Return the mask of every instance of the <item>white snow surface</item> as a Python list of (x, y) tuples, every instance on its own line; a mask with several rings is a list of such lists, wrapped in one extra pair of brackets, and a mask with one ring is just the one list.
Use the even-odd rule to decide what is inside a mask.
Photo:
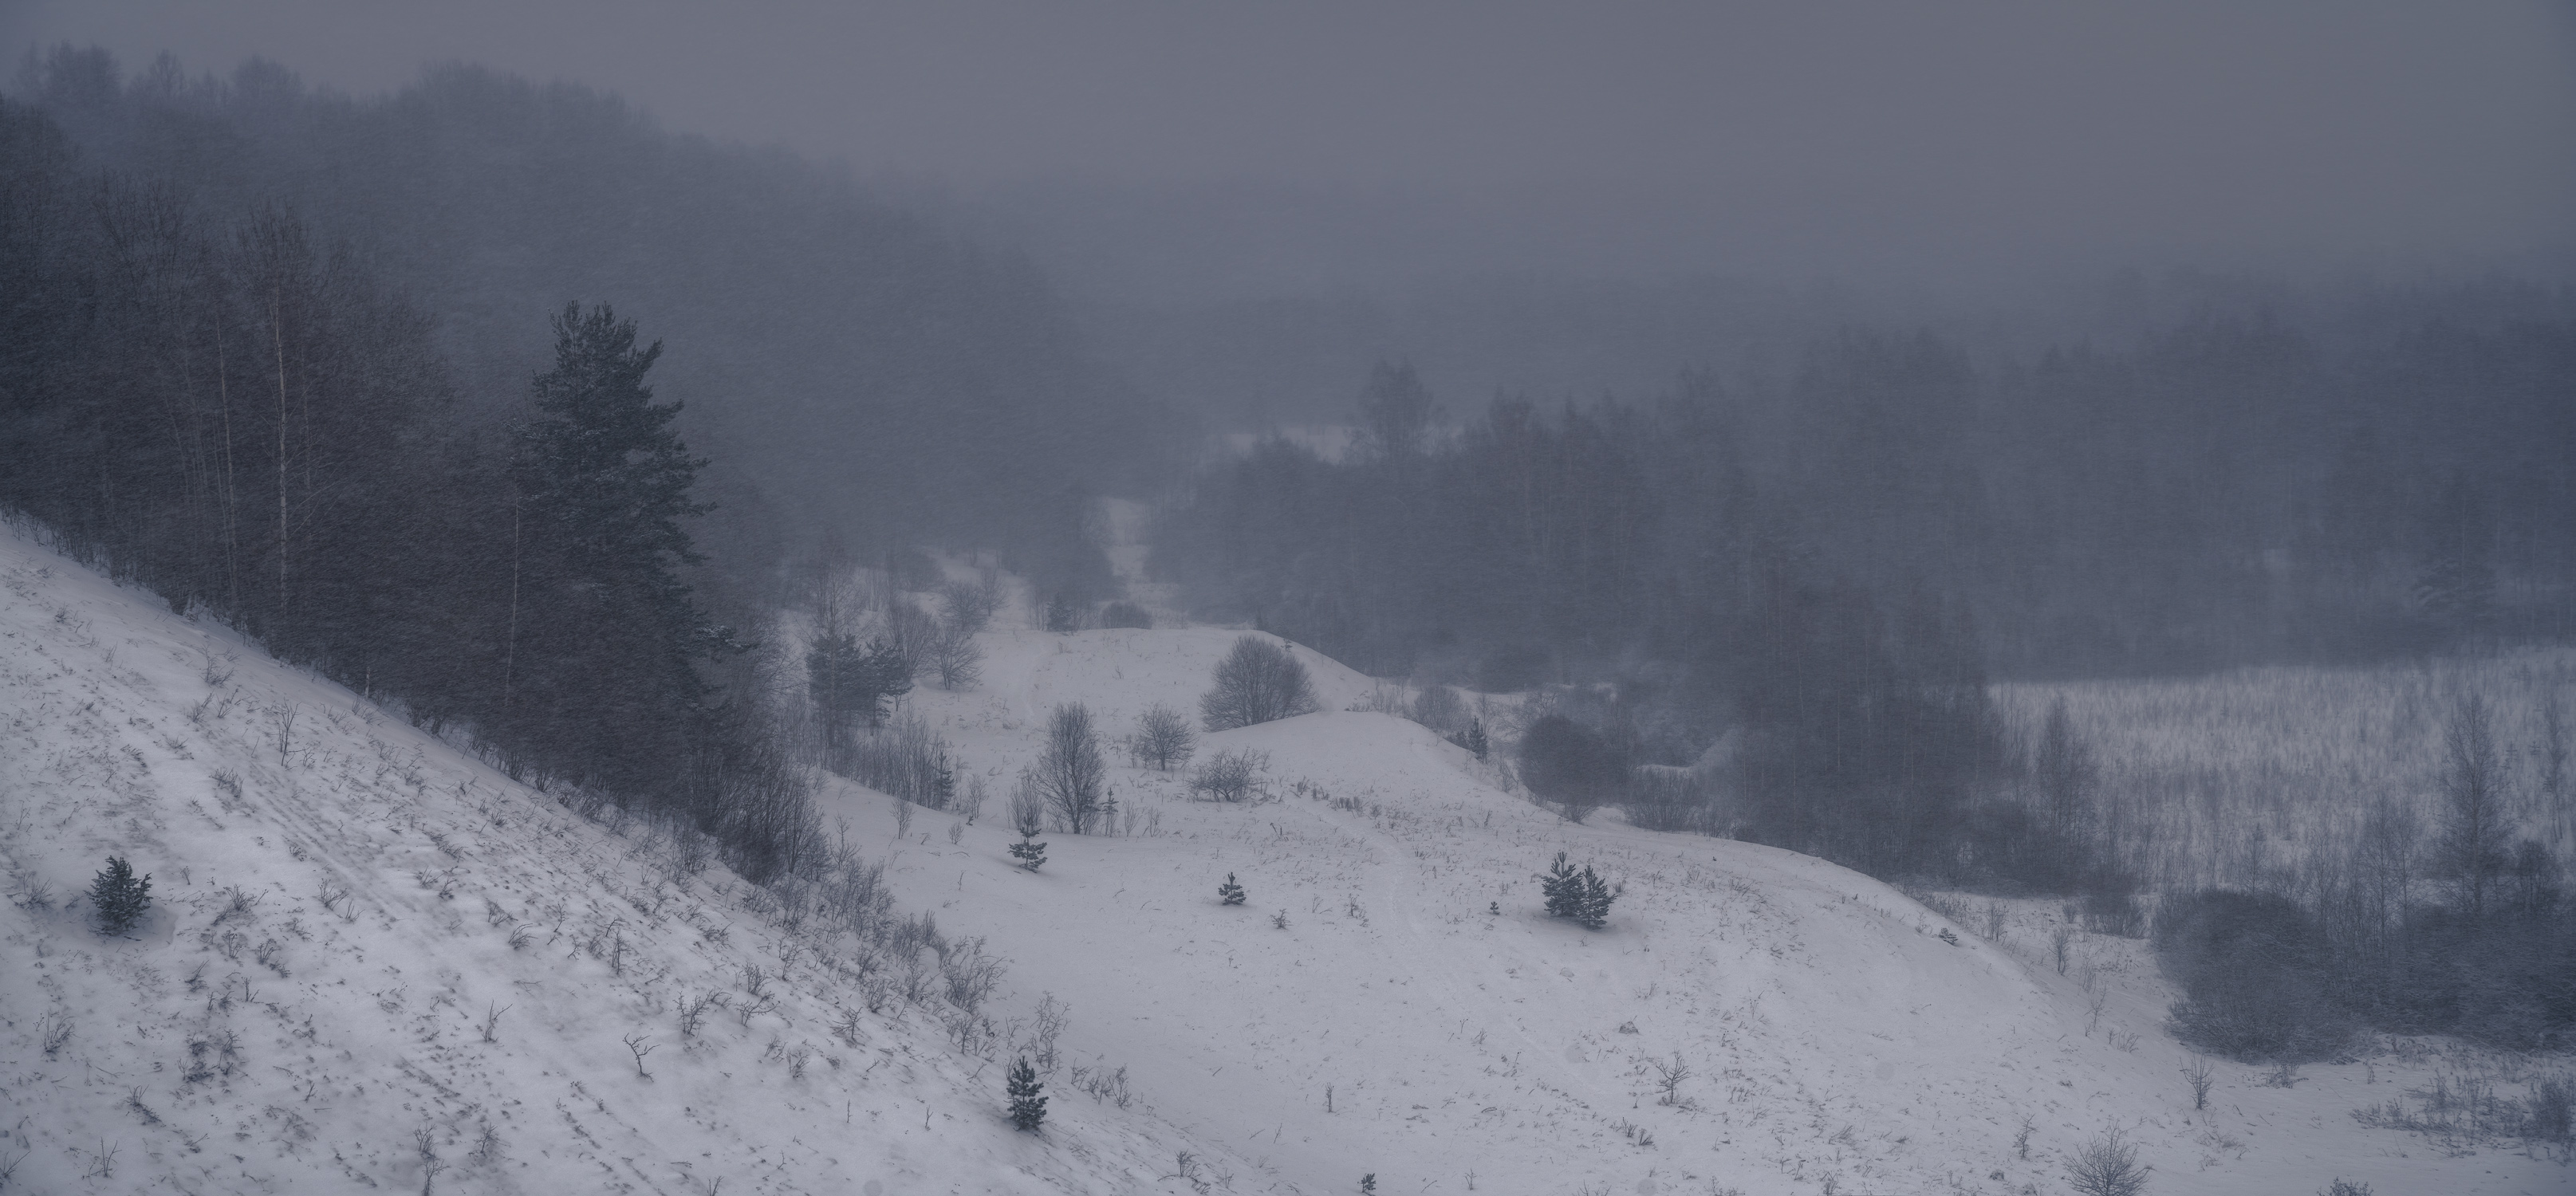
[[(1045, 1134), (1017, 1134), (1001, 1116), (1001, 1066), (951, 1048), (923, 1008), (859, 1015), (854, 1046), (829, 1028), (858, 999), (718, 867), (694, 878), (351, 695), (10, 535), (0, 541), (0, 853), (20, 887), (0, 919), (0, 1168), (21, 1155), (9, 1192), (342, 1192), (366, 1189), (519, 1192), (1140, 1192), (1351, 1193), (1371, 1173), (1379, 1193), (2056, 1193), (2076, 1148), (2115, 1126), (2137, 1143), (2155, 1193), (2310, 1193), (2338, 1176), (2397, 1194), (2567, 1192), (2565, 1166), (2497, 1145), (2462, 1154), (2349, 1117), (2446, 1066), (2442, 1046), (2307, 1069), (2290, 1089), (2223, 1061), (2209, 1110), (2196, 1113), (2161, 1018), (2172, 997), (2137, 941), (2080, 935), (2067, 975), (2048, 963), (2049, 906), (2018, 903), (1998, 944), (1851, 870), (1761, 845), (1565, 822), (1509, 791), (1502, 775), (1409, 721), (1351, 710), (1377, 683), (1301, 648), (1325, 711), (1206, 737), (1200, 748), (1266, 751), (1269, 798), (1232, 806), (1188, 801), (1180, 774), (1117, 766), (1115, 834), (1052, 837), (1042, 871), (1014, 867), (1004, 798), (1058, 702), (1083, 700), (1113, 736), (1155, 702), (1191, 709), (1238, 630), (987, 631), (983, 683), (959, 694), (923, 685), (908, 699), (994, 792), (975, 825), (919, 808), (901, 840), (892, 798), (827, 777), (824, 817), (887, 867), (900, 903), (1012, 961), (996, 1019), (1027, 1018), (1046, 994), (1071, 1007)], [(112, 852), (153, 874), (158, 908), (130, 940), (101, 938), (67, 901)], [(1626, 887), (1598, 933), (1541, 915), (1535, 874), (1558, 849)], [(781, 1009), (743, 1024), (727, 1012), (683, 1043), (671, 1008), (684, 994), (740, 987), (745, 964), (783, 973)], [(1124, 1109), (1077, 1086), (1123, 1069), (1134, 1098)], [(1667, 1104), (1648, 1061), (1678, 1058), (1690, 1069)], [(323, 886), (347, 886), (349, 920), (322, 909)], [(1246, 906), (1218, 903), (1229, 872), (1250, 892)], [(623, 1037), (652, 1036), (641, 1079)], [(277, 711), (300, 713), (281, 759)], [(419, 1130), (448, 1170), (425, 1172)]]

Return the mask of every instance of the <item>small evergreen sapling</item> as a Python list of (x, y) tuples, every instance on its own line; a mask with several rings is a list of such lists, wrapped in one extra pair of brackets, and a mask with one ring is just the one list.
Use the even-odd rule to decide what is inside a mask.
[(1359, 1191), (1363, 1196), (1374, 1196), (1377, 1192), (1376, 1178), (1373, 1172), (1363, 1176), (1360, 1182)]
[(1236, 882), (1235, 874), (1229, 873), (1226, 881), (1220, 885), (1218, 891), (1221, 898), (1221, 904), (1230, 906), (1244, 904), (1247, 896), (1244, 889)]
[(1039, 870), (1045, 862), (1046, 843), (1035, 839), (1036, 831), (1033, 827), (1024, 826), (1020, 828), (1023, 841), (1009, 846), (1009, 853), (1019, 861), (1019, 867), (1032, 872)]
[(1044, 1122), (1047, 1099), (1042, 1093), (1043, 1087), (1027, 1057), (1019, 1057), (1007, 1075), (1008, 1114), (1016, 1129), (1026, 1132), (1036, 1132)]
[(1570, 918), (1588, 929), (1601, 929), (1606, 923), (1608, 914), (1620, 891), (1612, 888), (1588, 865), (1577, 870), (1561, 850), (1541, 879), (1546, 911), (1550, 917)]
[(1481, 719), (1476, 719), (1466, 731), (1449, 737), (1450, 742), (1472, 753), (1479, 761), (1487, 759), (1490, 745), (1486, 734), (1481, 725)]
[(1619, 894), (1604, 882), (1588, 864), (1582, 872), (1583, 895), (1575, 919), (1587, 929), (1598, 930), (1605, 926), (1611, 906)]
[(102, 933), (121, 936), (145, 915), (151, 906), (149, 875), (138, 879), (125, 858), (109, 856), (106, 868), (96, 874), (88, 895)]

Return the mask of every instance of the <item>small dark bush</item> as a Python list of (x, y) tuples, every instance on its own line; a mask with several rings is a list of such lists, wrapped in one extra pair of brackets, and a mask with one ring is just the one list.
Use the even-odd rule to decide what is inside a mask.
[(2350, 1034), (2350, 1021), (2331, 999), (2330, 952), (2324, 934), (2297, 904), (2281, 897), (2212, 889), (2166, 897), (2154, 925), (2153, 944), (2162, 966), (2187, 994), (2171, 1008), (2172, 1029), (2184, 1042), (2204, 1050), (2244, 1060), (2279, 1062), (2319, 1058), (2333, 1052)]
[(100, 930), (109, 935), (122, 935), (144, 916), (151, 906), (149, 875), (137, 879), (125, 858), (110, 856), (105, 869), (96, 874), (88, 895)]
[(1556, 802), (1569, 820), (1579, 823), (1597, 807), (1622, 800), (1630, 770), (1624, 753), (1604, 736), (1564, 716), (1551, 714), (1534, 721), (1524, 736), (1519, 751), (1523, 781), (1536, 796)]
[(1696, 777), (1680, 769), (1640, 769), (1631, 781), (1622, 807), (1632, 825), (1648, 830), (1714, 833), (1714, 806)]
[(1218, 889), (1222, 904), (1231, 906), (1244, 904), (1247, 898), (1246, 891), (1238, 884), (1234, 873), (1229, 873), (1226, 880)]
[(1154, 625), (1152, 618), (1146, 610), (1137, 604), (1126, 601), (1113, 601), (1103, 606), (1098, 616), (1098, 626), (1105, 629), (1151, 629)]

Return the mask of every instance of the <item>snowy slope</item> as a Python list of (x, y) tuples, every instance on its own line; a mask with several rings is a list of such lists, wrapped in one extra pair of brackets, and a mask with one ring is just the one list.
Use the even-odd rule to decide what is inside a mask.
[[(1021, 1039), (1045, 997), (1070, 1007), (1046, 1137), (1015, 1134), (999, 1116), (999, 1049), (951, 1050), (929, 1002), (865, 1013), (866, 994), (722, 868), (691, 874), (659, 837), (597, 826), (360, 701), (14, 538), (0, 540), (0, 859), (12, 896), (0, 913), (0, 1162), (15, 1192), (473, 1190), (480, 1192), (1350, 1192), (1371, 1172), (1381, 1193), (2061, 1192), (2067, 1154), (2110, 1126), (2130, 1131), (2162, 1192), (2310, 1193), (2338, 1175), (2395, 1194), (2565, 1192), (2566, 1166), (2497, 1145), (2360, 1128), (2348, 1113), (2482, 1062), (2445, 1044), (2400, 1043), (2280, 1089), (2224, 1062), (2209, 1111), (2195, 1113), (2160, 1018), (2169, 996), (2136, 942), (2080, 936), (2066, 975), (2048, 963), (2048, 909), (2017, 906), (2000, 945), (1861, 875), (1773, 848), (1561, 821), (1507, 791), (1500, 775), (1407, 721), (1352, 710), (1374, 683), (1308, 652), (1325, 712), (1208, 737), (1268, 753), (1271, 800), (1224, 806), (1187, 801), (1179, 776), (1118, 767), (1121, 835), (1054, 838), (1043, 872), (1014, 869), (998, 795), (1038, 746), (1052, 704), (1084, 699), (1112, 735), (1157, 701), (1189, 710), (1237, 631), (986, 632), (983, 685), (910, 697), (997, 793), (977, 826), (918, 810), (900, 843), (890, 798), (834, 780), (823, 799), (912, 908), (1012, 961), (994, 1016)], [(100, 939), (66, 903), (112, 851), (154, 874), (160, 907), (131, 941)], [(1610, 926), (1597, 934), (1541, 917), (1534, 873), (1560, 848), (1627, 884)], [(682, 1039), (679, 1002), (720, 990), (736, 1003)], [(779, 1007), (743, 1019), (746, 966), (762, 968)], [(1214, 888), (1231, 871), (1251, 892), (1247, 907), (1220, 906)], [(1666, 1105), (1648, 1059), (1689, 1067)], [(652, 1048), (638, 1077), (625, 1037)]]
[[(2066, 1157), (2109, 1127), (2129, 1132), (2164, 1192), (2312, 1192), (2339, 1175), (2400, 1192), (2557, 1192), (2571, 1181), (2562, 1164), (2499, 1152), (2452, 1159), (2413, 1135), (2362, 1129), (2348, 1113), (2427, 1079), (2442, 1058), (2309, 1068), (2293, 1089), (2260, 1087), (2258, 1070), (2221, 1062), (2211, 1111), (2197, 1114), (2179, 1070), (2189, 1056), (2159, 1029), (2170, 996), (2137, 942), (2080, 935), (2064, 976), (2049, 961), (2049, 909), (2018, 906), (1999, 946), (1866, 876), (1761, 845), (1570, 824), (1496, 787), (1497, 776), (1419, 726), (1383, 714), (1350, 712), (1370, 680), (1308, 655), (1327, 712), (1209, 736), (1201, 753), (1238, 746), (1268, 752), (1275, 801), (1235, 806), (1190, 802), (1176, 775), (1115, 768), (1123, 834), (1053, 838), (1043, 872), (1014, 870), (998, 801), (973, 828), (922, 812), (889, 870), (901, 897), (990, 942), (1074, 1010), (1068, 1042), (1084, 1062), (1129, 1068), (1134, 1087), (1164, 1116), (1255, 1159), (1237, 1191), (1347, 1192), (1372, 1171), (1382, 1192), (1879, 1192), (2061, 1192)], [(1156, 701), (1190, 709), (1237, 632), (1191, 630), (987, 634), (986, 685), (971, 693), (918, 690), (910, 699), (997, 793), (1039, 748), (1045, 714), (1055, 701), (1085, 700), (1111, 736)], [(1608, 930), (1592, 933), (1541, 916), (1535, 873), (1560, 848), (1627, 884)], [(827, 796), (860, 837), (892, 836), (891, 800), (846, 783)], [(1677, 1056), (1691, 1073), (1665, 1105), (1650, 1060)], [(1248, 906), (1222, 907), (1215, 888), (1231, 872), (1251, 893)]]
[[(1133, 1107), (1058, 1098), (1045, 1138), (1015, 1133), (1002, 1117), (1000, 1068), (947, 1048), (930, 1003), (867, 1014), (851, 977), (818, 961), (814, 934), (794, 937), (754, 910), (771, 908), (720, 867), (691, 875), (653, 835), (610, 833), (362, 701), (10, 535), (0, 535), (0, 858), (12, 899), (0, 912), (0, 1167), (7, 1192), (307, 1192), (400, 1191), (700, 1193), (1125, 1192), (1153, 1189), (1182, 1149), (1240, 1168)], [(157, 908), (129, 939), (99, 937), (74, 899), (110, 852), (152, 875)], [(715, 991), (731, 996), (690, 1041), (678, 1032), (679, 1003)], [(777, 1008), (747, 1016), (746, 967), (762, 968)], [(626, 1037), (647, 1050), (640, 1077)]]

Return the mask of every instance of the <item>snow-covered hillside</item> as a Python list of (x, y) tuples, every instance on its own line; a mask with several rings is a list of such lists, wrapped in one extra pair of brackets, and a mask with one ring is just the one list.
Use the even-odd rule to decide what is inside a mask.
[[(1158, 1109), (1208, 1140), (1228, 1142), (1301, 1191), (1349, 1191), (1368, 1172), (1384, 1192), (1534, 1192), (2061, 1191), (2067, 1155), (2112, 1127), (2137, 1141), (2161, 1191), (2311, 1192), (2339, 1175), (2391, 1191), (2547, 1192), (2568, 1181), (2563, 1166), (2504, 1154), (2452, 1161), (2411, 1136), (2357, 1127), (2347, 1113), (2425, 1079), (2436, 1061), (2309, 1068), (2293, 1089), (2260, 1086), (2261, 1071), (2221, 1062), (2211, 1110), (2197, 1114), (2180, 1070), (2190, 1057), (2159, 1029), (2169, 995), (2138, 942), (2078, 934), (2066, 975), (2051, 961), (2049, 910), (2008, 908), (2004, 947), (1869, 878), (1812, 858), (1757, 845), (1566, 822), (1497, 787), (1470, 755), (1401, 718), (1346, 710), (1373, 682), (1302, 651), (1327, 712), (1207, 736), (1201, 752), (1248, 747), (1268, 754), (1273, 801), (1235, 806), (1190, 801), (1178, 775), (1118, 768), (1123, 836), (1054, 839), (1038, 875), (1012, 870), (1003, 816), (989, 813), (950, 847), (944, 822), (922, 814), (890, 870), (901, 898), (981, 935), (1074, 1010), (1069, 1043), (1106, 1066), (1123, 1066)], [(1107, 730), (1122, 734), (1152, 702), (1188, 707), (1237, 633), (1192, 630), (988, 634), (987, 685), (975, 693), (916, 692), (912, 701), (995, 786), (1035, 754), (1051, 702), (1084, 699)], [(1595, 934), (1542, 915), (1536, 875), (1558, 849), (1627, 885), (1608, 928)], [(873, 836), (892, 833), (889, 799), (844, 784), (831, 807)], [(1215, 889), (1231, 872), (1251, 894), (1246, 906), (1221, 906)], [(1659, 1070), (1677, 1057), (1689, 1074), (1665, 1101)]]
[[(776, 908), (718, 867), (693, 873), (641, 826), (612, 834), (354, 697), (9, 534), (0, 537), (0, 852), (10, 888), (0, 939), (0, 1191), (253, 1193), (386, 1191), (748, 1193), (1148, 1191), (1181, 1151), (1239, 1167), (1133, 1107), (1057, 1098), (1045, 1138), (1015, 1132), (1003, 1118), (1001, 1068), (948, 1047), (931, 1002), (871, 1001), (818, 934), (792, 935), (761, 912)], [(156, 908), (128, 938), (98, 936), (76, 898), (110, 853), (151, 874)], [(685, 1036), (681, 1010), (711, 993), (725, 997)]]
[[(1043, 1138), (1008, 1128), (990, 1042), (953, 1050), (929, 1004), (884, 1003), (768, 915), (774, 904), (721, 872), (677, 868), (665, 840), (591, 824), (362, 702), (12, 537), (0, 547), (0, 855), (18, 889), (0, 919), (0, 1168), (20, 1156), (11, 1192), (487, 1190), (502, 1192), (1226, 1192), (1417, 1193), (2058, 1193), (2071, 1152), (2113, 1127), (2138, 1143), (2156, 1192), (2310, 1193), (2340, 1175), (2386, 1194), (2564, 1192), (2563, 1164), (2486, 1146), (2469, 1155), (2350, 1118), (2460, 1061), (2421, 1049), (2307, 1070), (2292, 1088), (2222, 1061), (2208, 1110), (2194, 1111), (2180, 1049), (2159, 1029), (2168, 994), (2135, 941), (2078, 935), (2063, 975), (2050, 958), (2048, 909), (2014, 906), (1999, 943), (1857, 873), (1769, 847), (1563, 821), (1509, 792), (1498, 773), (1408, 721), (1353, 710), (1375, 683), (1305, 651), (1325, 712), (1208, 736), (1201, 748), (1266, 752), (1267, 801), (1190, 802), (1179, 774), (1116, 767), (1119, 834), (1053, 837), (1041, 872), (1014, 868), (1002, 793), (1039, 750), (1049, 709), (1079, 699), (1114, 736), (1156, 702), (1190, 709), (1237, 631), (986, 631), (983, 683), (961, 694), (920, 687), (908, 699), (995, 794), (976, 824), (916, 809), (902, 838), (891, 798), (837, 779), (823, 789), (825, 820), (885, 870), (901, 905), (1011, 961), (994, 1019), (1026, 1043), (1042, 1006), (1067, 1012)], [(132, 940), (101, 939), (66, 901), (111, 852), (154, 874), (159, 908)], [(1627, 886), (1603, 931), (1542, 917), (1534, 874), (1560, 849)], [(679, 1005), (714, 990), (733, 1000), (684, 1040)], [(779, 1006), (744, 1018), (753, 966)], [(1215, 890), (1231, 872), (1251, 900), (1225, 907)]]

